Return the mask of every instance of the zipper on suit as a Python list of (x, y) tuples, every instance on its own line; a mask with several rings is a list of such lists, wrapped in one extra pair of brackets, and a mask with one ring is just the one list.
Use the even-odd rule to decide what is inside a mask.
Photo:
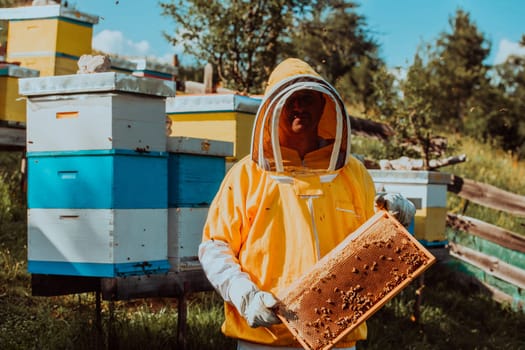
[(313, 204), (313, 199), (317, 197), (315, 196), (308, 196), (307, 199), (307, 203), (311, 218), (312, 230), (312, 232), (314, 236), (315, 247), (314, 248), (316, 252), (317, 258), (317, 260), (320, 260), (321, 256), (320, 255), (320, 247), (319, 236), (315, 221), (314, 209)]

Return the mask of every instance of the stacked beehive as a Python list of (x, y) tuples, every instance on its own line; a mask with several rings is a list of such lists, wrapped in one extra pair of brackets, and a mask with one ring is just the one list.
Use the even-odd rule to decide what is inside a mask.
[(40, 76), (48, 76), (74, 74), (77, 70), (77, 62), (79, 57), (84, 54), (91, 54), (92, 50), (91, 44), (92, 38), (93, 24), (98, 23), (98, 16), (92, 16), (58, 4), (56, 5), (30, 6), (0, 9), (0, 19), (9, 20), (8, 31), (8, 43), (6, 55), (6, 60), (12, 62), (20, 62), (21, 66), (40, 71)]
[(169, 154), (168, 165), (168, 200), (169, 212), (168, 257), (173, 271), (179, 271), (200, 268), (197, 255), (198, 247), (202, 238), (202, 233), (209, 206), (215, 195), (225, 174), (226, 157), (231, 157), (233, 153), (233, 144), (228, 142), (184, 137), (168, 137), (168, 147)]
[(108, 277), (142, 274), (167, 271), (169, 267), (166, 248), (168, 219), (167, 200), (168, 184), (165, 124), (165, 97), (175, 95), (174, 83), (155, 79), (141, 78), (109, 72), (103, 73), (20, 79), (20, 94), (27, 96), (28, 219), (28, 269), (29, 273)]
[(250, 152), (251, 137), (255, 114), (261, 102), (260, 98), (251, 97), (233, 94), (210, 94), (206, 95), (177, 96), (177, 98), (168, 98), (166, 102), (166, 112), (173, 124), (172, 136), (182, 136), (206, 139), (214, 139), (233, 143), (233, 155), (227, 158), (227, 168), (236, 161), (242, 158)]

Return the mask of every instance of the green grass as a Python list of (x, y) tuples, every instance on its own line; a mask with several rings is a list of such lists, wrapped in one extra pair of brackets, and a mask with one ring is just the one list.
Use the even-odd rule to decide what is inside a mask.
[[(0, 154), (3, 172), (0, 172), (0, 287), (0, 350), (53, 349), (177, 349), (177, 299), (140, 299), (129, 301), (101, 302), (100, 324), (97, 319), (95, 295), (91, 293), (51, 297), (36, 297), (31, 295), (30, 276), (27, 272), (27, 261), (25, 207), (19, 203), (18, 178), (11, 173), (18, 167), (18, 158)], [(436, 264), (426, 271), (419, 322), (411, 321), (416, 300), (417, 283), (413, 283), (369, 319), (369, 340), (358, 343), (358, 350), (415, 349), (525, 349), (525, 313), (514, 311), (510, 307), (494, 302), (487, 293), (443, 264)], [(463, 140), (461, 148), (469, 157), (468, 161), (443, 170), (462, 176), (494, 185), (522, 195), (525, 190), (525, 164), (516, 162), (507, 154), (494, 152), (490, 148), (470, 140)], [(191, 294), (188, 302), (187, 349), (235, 349), (235, 341), (225, 337), (219, 332), (223, 318), (223, 306), (220, 297), (213, 292)], [(466, 214), (472, 216), (473, 207), (469, 206)], [(516, 223), (519, 230), (520, 219), (512, 218)], [(376, 146), (376, 151), (379, 155), (381, 146)]]

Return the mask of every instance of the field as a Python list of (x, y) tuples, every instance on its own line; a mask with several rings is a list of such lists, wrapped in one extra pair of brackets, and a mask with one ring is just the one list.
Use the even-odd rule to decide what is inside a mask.
[[(143, 299), (113, 302), (103, 301), (99, 319), (95, 307), (95, 295), (91, 293), (53, 297), (35, 297), (31, 295), (30, 276), (26, 271), (26, 229), (24, 196), (20, 190), (20, 178), (18, 174), (20, 154), (0, 154), (0, 329), (0, 349), (177, 349), (177, 299)], [(418, 287), (414, 282), (385, 306), (369, 320), (369, 339), (358, 344), (358, 350), (413, 349), (525, 349), (525, 314), (495, 302), (482, 290), (453, 272), (445, 264), (436, 264), (426, 272), (418, 322), (413, 321)], [(470, 139), (461, 144), (461, 151), (467, 154), (469, 161), (443, 170), (465, 177), (492, 184), (515, 193), (525, 194), (525, 165), (506, 154), (493, 151), (490, 147), (476, 144)], [(213, 292), (192, 294), (189, 301), (186, 349), (235, 349), (235, 341), (224, 337), (219, 331), (223, 316), (221, 298)], [(523, 232), (523, 221), (515, 218), (501, 218), (498, 213), (486, 213), (481, 208), (469, 207), (470, 215), (478, 217), (491, 216), (487, 221), (493, 221), (517, 232)], [(449, 207), (453, 210), (462, 204), (452, 197)]]

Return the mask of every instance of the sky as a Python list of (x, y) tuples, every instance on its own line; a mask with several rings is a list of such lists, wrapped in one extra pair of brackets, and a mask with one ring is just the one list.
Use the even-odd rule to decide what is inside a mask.
[[(418, 47), (423, 43), (433, 43), (442, 32), (451, 32), (449, 21), (459, 7), (470, 14), (471, 20), (491, 43), (491, 51), (486, 63), (491, 64), (502, 63), (510, 53), (525, 55), (525, 48), (521, 48), (518, 44), (525, 32), (525, 27), (522, 23), (525, 16), (525, 0), (356, 0), (360, 6), (356, 11), (365, 17), (368, 29), (375, 40), (379, 43), (381, 56), (390, 68), (406, 68), (411, 65)], [(172, 62), (173, 54), (178, 54), (182, 64), (190, 64), (191, 60), (184, 56), (182, 50), (169, 44), (162, 34), (163, 32), (174, 33), (174, 24), (171, 18), (162, 16), (158, 0), (69, 0), (80, 12), (99, 16), (99, 23), (93, 26), (93, 47), (104, 52), (128, 56), (154, 59), (164, 62)]]

